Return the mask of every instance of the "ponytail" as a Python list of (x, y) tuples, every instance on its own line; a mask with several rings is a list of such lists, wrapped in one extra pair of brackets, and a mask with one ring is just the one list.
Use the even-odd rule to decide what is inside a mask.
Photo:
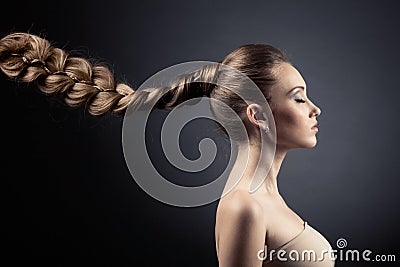
[[(49, 41), (38, 36), (26, 33), (12, 33), (0, 39), (0, 68), (5, 75), (16, 80), (29, 83), (34, 82), (41, 91), (49, 95), (60, 95), (65, 98), (65, 103), (72, 107), (85, 106), (92, 115), (99, 116), (109, 112), (120, 115), (124, 114), (129, 105), (137, 107), (148, 99), (149, 92), (141, 90), (136, 90), (123, 83), (116, 83), (110, 70), (106, 66), (92, 65), (86, 58), (70, 56), (66, 51), (52, 46)], [(212, 83), (215, 79), (218, 71), (218, 66), (211, 65), (186, 75), (179, 77), (167, 92), (156, 104), (156, 108), (169, 109), (191, 98), (210, 95), (214, 87)], [(211, 83), (196, 82), (197, 79), (206, 80)]]
[[(116, 83), (112, 73), (107, 67), (93, 64), (81, 57), (70, 56), (66, 51), (53, 46), (46, 40), (38, 36), (26, 33), (12, 33), (0, 39), (0, 70), (9, 77), (24, 82), (35, 82), (41, 91), (49, 95), (59, 95), (65, 99), (66, 104), (73, 107), (84, 106), (92, 115), (99, 116), (109, 112), (120, 115), (124, 115), (129, 106), (131, 111), (137, 110), (148, 103), (155, 103), (154, 108), (163, 109), (171, 109), (190, 99), (205, 96), (212, 98), (211, 110), (216, 119), (231, 129), (237, 128), (237, 121), (231, 118), (231, 109), (241, 118), (245, 118), (248, 104), (243, 100), (242, 96), (253, 102), (262, 101), (264, 97), (269, 102), (273, 101), (270, 94), (270, 90), (277, 81), (275, 68), (284, 62), (290, 63), (282, 51), (272, 46), (265, 44), (249, 44), (241, 46), (231, 52), (218, 64), (206, 65), (195, 71), (179, 76), (172, 85), (168, 85), (168, 87), (137, 90), (124, 83)], [(245, 80), (241, 81), (242, 74), (250, 79), (261, 91), (263, 96), (254, 98)], [(232, 134), (231, 138), (240, 141), (242, 137), (238, 134), (237, 136)], [(236, 71), (225, 71), (223, 67), (227, 67)], [(216, 102), (224, 104), (226, 108), (221, 108)], [(217, 81), (225, 86), (215, 85)], [(234, 92), (241, 92), (241, 96)], [(238, 71), (241, 75), (236, 75)]]

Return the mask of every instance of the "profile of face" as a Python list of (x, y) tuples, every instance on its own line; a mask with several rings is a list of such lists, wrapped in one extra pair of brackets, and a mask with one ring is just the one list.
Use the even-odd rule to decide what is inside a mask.
[(316, 135), (318, 131), (316, 127), (317, 119), (315, 118), (321, 114), (320, 108), (313, 103), (307, 96), (307, 90), (305, 82), (302, 76), (295, 67), (288, 63), (282, 63), (276, 70), (277, 83), (272, 87), (270, 92), (271, 100), (270, 106), (275, 120), (277, 137), (277, 146), (287, 149), (296, 148), (309, 148), (314, 147), (317, 143)]

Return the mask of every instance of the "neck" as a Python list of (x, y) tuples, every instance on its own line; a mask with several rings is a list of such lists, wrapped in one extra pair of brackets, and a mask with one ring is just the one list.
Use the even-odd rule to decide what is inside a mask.
[[(231, 189), (234, 190), (237, 188), (244, 189), (248, 191), (253, 180), (254, 182), (255, 180), (258, 187), (255, 192), (260, 193), (280, 196), (277, 179), (280, 168), (288, 150), (277, 145), (274, 154), (265, 152), (261, 153), (261, 149), (259, 145), (253, 143), (246, 146), (239, 145), (236, 160), (233, 166), (226, 185), (224, 192)], [(239, 177), (241, 177), (239, 181), (235, 184)], [(232, 186), (236, 186), (233, 189)]]

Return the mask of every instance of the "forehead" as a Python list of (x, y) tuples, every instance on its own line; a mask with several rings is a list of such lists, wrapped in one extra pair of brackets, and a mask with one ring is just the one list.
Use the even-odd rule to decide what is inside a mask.
[(273, 87), (271, 91), (271, 93), (281, 93), (285, 94), (295, 87), (298, 86), (302, 86), (306, 89), (306, 84), (302, 76), (298, 70), (295, 67), (288, 63), (281, 63), (275, 70), (275, 74), (277, 81), (277, 83)]

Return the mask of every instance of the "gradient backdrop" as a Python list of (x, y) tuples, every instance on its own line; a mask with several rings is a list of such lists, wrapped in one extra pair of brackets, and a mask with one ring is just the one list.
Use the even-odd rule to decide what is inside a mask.
[[(218, 61), (239, 45), (250, 43), (269, 43), (285, 51), (306, 80), (310, 98), (321, 107), (319, 142), (315, 149), (291, 151), (284, 162), (278, 179), (281, 192), (289, 205), (329, 240), (335, 249), (337, 238), (345, 238), (350, 249), (369, 249), (378, 254), (396, 254), (398, 264), (400, 257), (398, 241), (400, 237), (399, 200), (399, 150), (400, 74), (400, 31), (399, 4), (395, 1), (152, 1), (143, 3), (116, 1), (13, 1), (2, 7), (0, 22), (2, 36), (14, 31), (27, 31), (44, 36), (58, 46), (104, 62), (114, 70), (117, 79), (136, 87), (158, 71), (175, 64), (195, 60)], [(2, 167), (1, 190), (1, 266), (8, 266), (201, 266), (217, 266), (214, 238), (215, 212), (218, 202), (195, 208), (179, 208), (164, 204), (147, 195), (132, 179), (124, 160), (121, 142), (122, 118), (110, 115), (95, 119), (82, 109), (69, 109), (62, 102), (39, 93), (36, 87), (11, 81), (1, 74)], [(200, 121), (201, 127), (193, 123), (185, 127), (182, 150), (190, 157), (196, 158), (198, 142), (208, 129), (209, 121)], [(204, 176), (204, 184), (225, 167), (227, 154), (221, 153), (212, 168)], [(154, 145), (152, 155), (157, 165), (172, 177), (177, 176)], [(337, 266), (390, 266), (383, 263), (337, 262)], [(154, 136), (159, 127), (153, 124)]]

